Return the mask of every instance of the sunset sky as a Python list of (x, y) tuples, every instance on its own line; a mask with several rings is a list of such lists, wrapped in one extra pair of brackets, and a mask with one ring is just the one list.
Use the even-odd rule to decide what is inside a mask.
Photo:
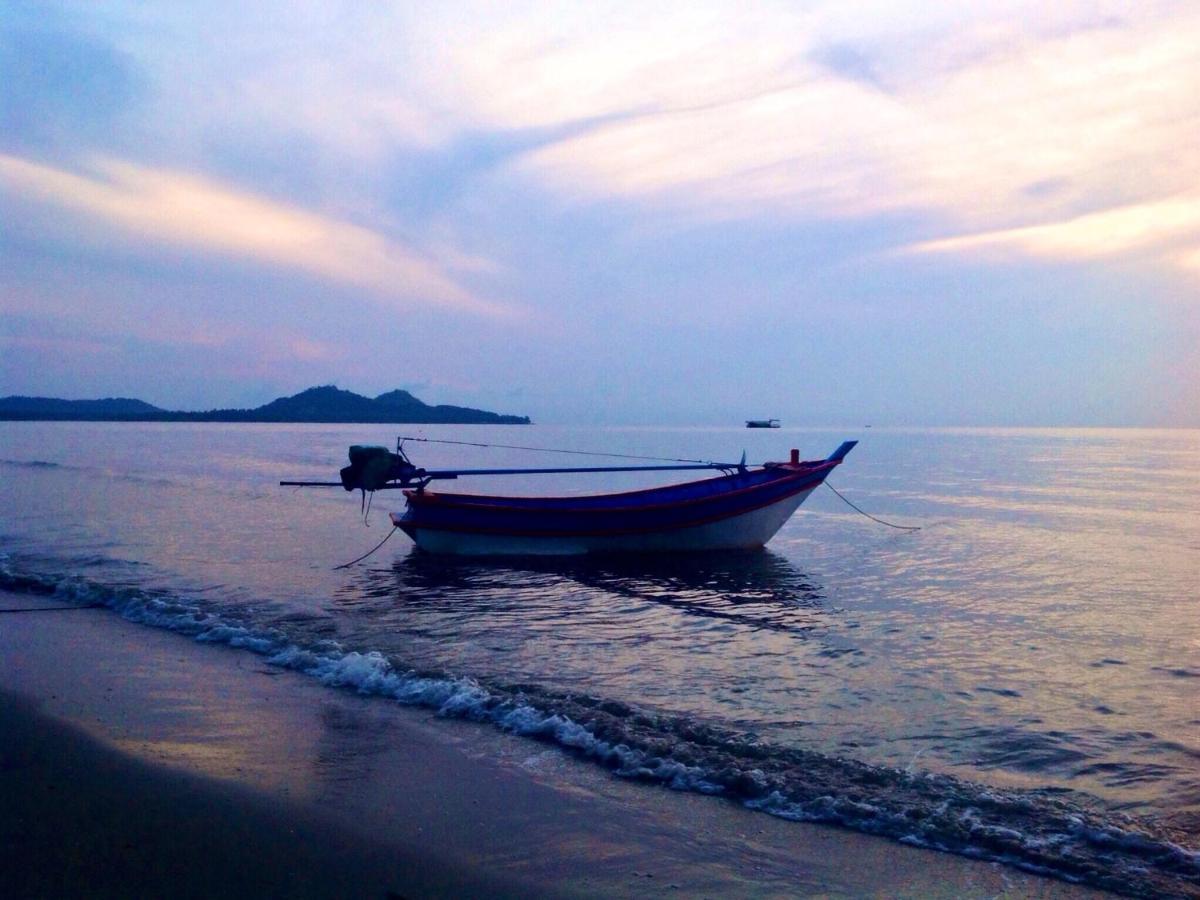
[(529, 415), (539, 422), (739, 424), (746, 417), (780, 416), (789, 425), (1200, 425), (1200, 3), (1065, 2), (555, 3), (29, 3), (0, 0), (0, 393), (71, 397), (132, 396), (174, 409), (251, 406), (324, 382), (371, 395), (402, 386), (423, 399)]

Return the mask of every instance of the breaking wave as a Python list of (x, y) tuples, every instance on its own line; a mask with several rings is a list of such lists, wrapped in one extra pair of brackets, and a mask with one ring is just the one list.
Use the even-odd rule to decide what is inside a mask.
[(0, 589), (49, 597), (73, 604), (108, 607), (130, 621), (172, 630), (202, 642), (223, 644), (260, 654), (270, 664), (302, 673), (325, 684), (432, 710), (443, 716), (491, 724), (506, 731), (549, 743), (602, 765), (619, 776), (722, 797), (783, 819), (836, 825), (914, 845), (1012, 865), (1025, 870), (1140, 897), (1200, 897), (1200, 852), (1182, 845), (1186, 837), (1154, 821), (1104, 810), (1072, 791), (998, 789), (949, 776), (865, 764), (855, 760), (777, 745), (691, 717), (663, 714), (611, 700), (524, 685), (508, 686), (445, 673), (419, 673), (371, 648), (350, 649), (330, 640), (308, 640), (206, 610), (198, 600), (142, 588), (105, 585), (81, 576), (18, 573), (0, 559)]

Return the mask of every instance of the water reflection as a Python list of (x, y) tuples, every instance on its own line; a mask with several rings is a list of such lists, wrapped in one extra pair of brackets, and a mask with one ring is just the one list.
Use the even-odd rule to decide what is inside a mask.
[(769, 551), (704, 555), (479, 559), (441, 557), (414, 551), (386, 567), (359, 572), (338, 592), (334, 611), (343, 647), (368, 646), (386, 653), (395, 665), (425, 673), (467, 673), (487, 684), (538, 686), (537, 690), (587, 694), (658, 709), (720, 716), (730, 722), (764, 723), (808, 718), (796, 708), (830, 669), (829, 653), (845, 645), (835, 626), (843, 612), (828, 608), (823, 587), (783, 556)]
[(352, 605), (367, 599), (388, 601), (411, 610), (434, 609), (448, 603), (458, 607), (474, 605), (480, 613), (494, 606), (506, 607), (516, 598), (536, 599), (537, 608), (554, 598), (577, 598), (583, 594), (619, 601), (633, 609), (648, 602), (684, 615), (728, 621), (753, 630), (806, 630), (813, 627), (811, 612), (822, 610), (822, 588), (786, 558), (768, 550), (680, 555), (545, 557), (494, 557), (483, 560), (432, 555), (415, 550), (384, 570), (369, 570), (338, 594), (339, 604)]

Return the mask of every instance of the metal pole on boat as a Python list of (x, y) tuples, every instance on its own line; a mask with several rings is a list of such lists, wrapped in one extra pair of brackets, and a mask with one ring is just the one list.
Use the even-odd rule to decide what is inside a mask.
[[(417, 469), (415, 475), (421, 479), (452, 480), (465, 476), (532, 474), (590, 473), (702, 470), (732, 471), (745, 468), (744, 463), (714, 463), (679, 465), (642, 466), (585, 467), (517, 468), (442, 470), (431, 470)], [(311, 481), (288, 481), (279, 481), (280, 486), (311, 487), (344, 487), (343, 482)], [(408, 483), (389, 484), (381, 485), (378, 489), (394, 489), (408, 487)]]

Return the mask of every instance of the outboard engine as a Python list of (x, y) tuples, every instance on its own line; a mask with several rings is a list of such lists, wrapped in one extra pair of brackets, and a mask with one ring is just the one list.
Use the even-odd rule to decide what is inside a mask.
[(374, 491), (382, 488), (395, 479), (403, 485), (411, 481), (418, 471), (402, 453), (395, 453), (382, 446), (370, 446), (354, 445), (349, 448), (350, 465), (340, 470), (341, 483), (346, 491), (358, 490)]

